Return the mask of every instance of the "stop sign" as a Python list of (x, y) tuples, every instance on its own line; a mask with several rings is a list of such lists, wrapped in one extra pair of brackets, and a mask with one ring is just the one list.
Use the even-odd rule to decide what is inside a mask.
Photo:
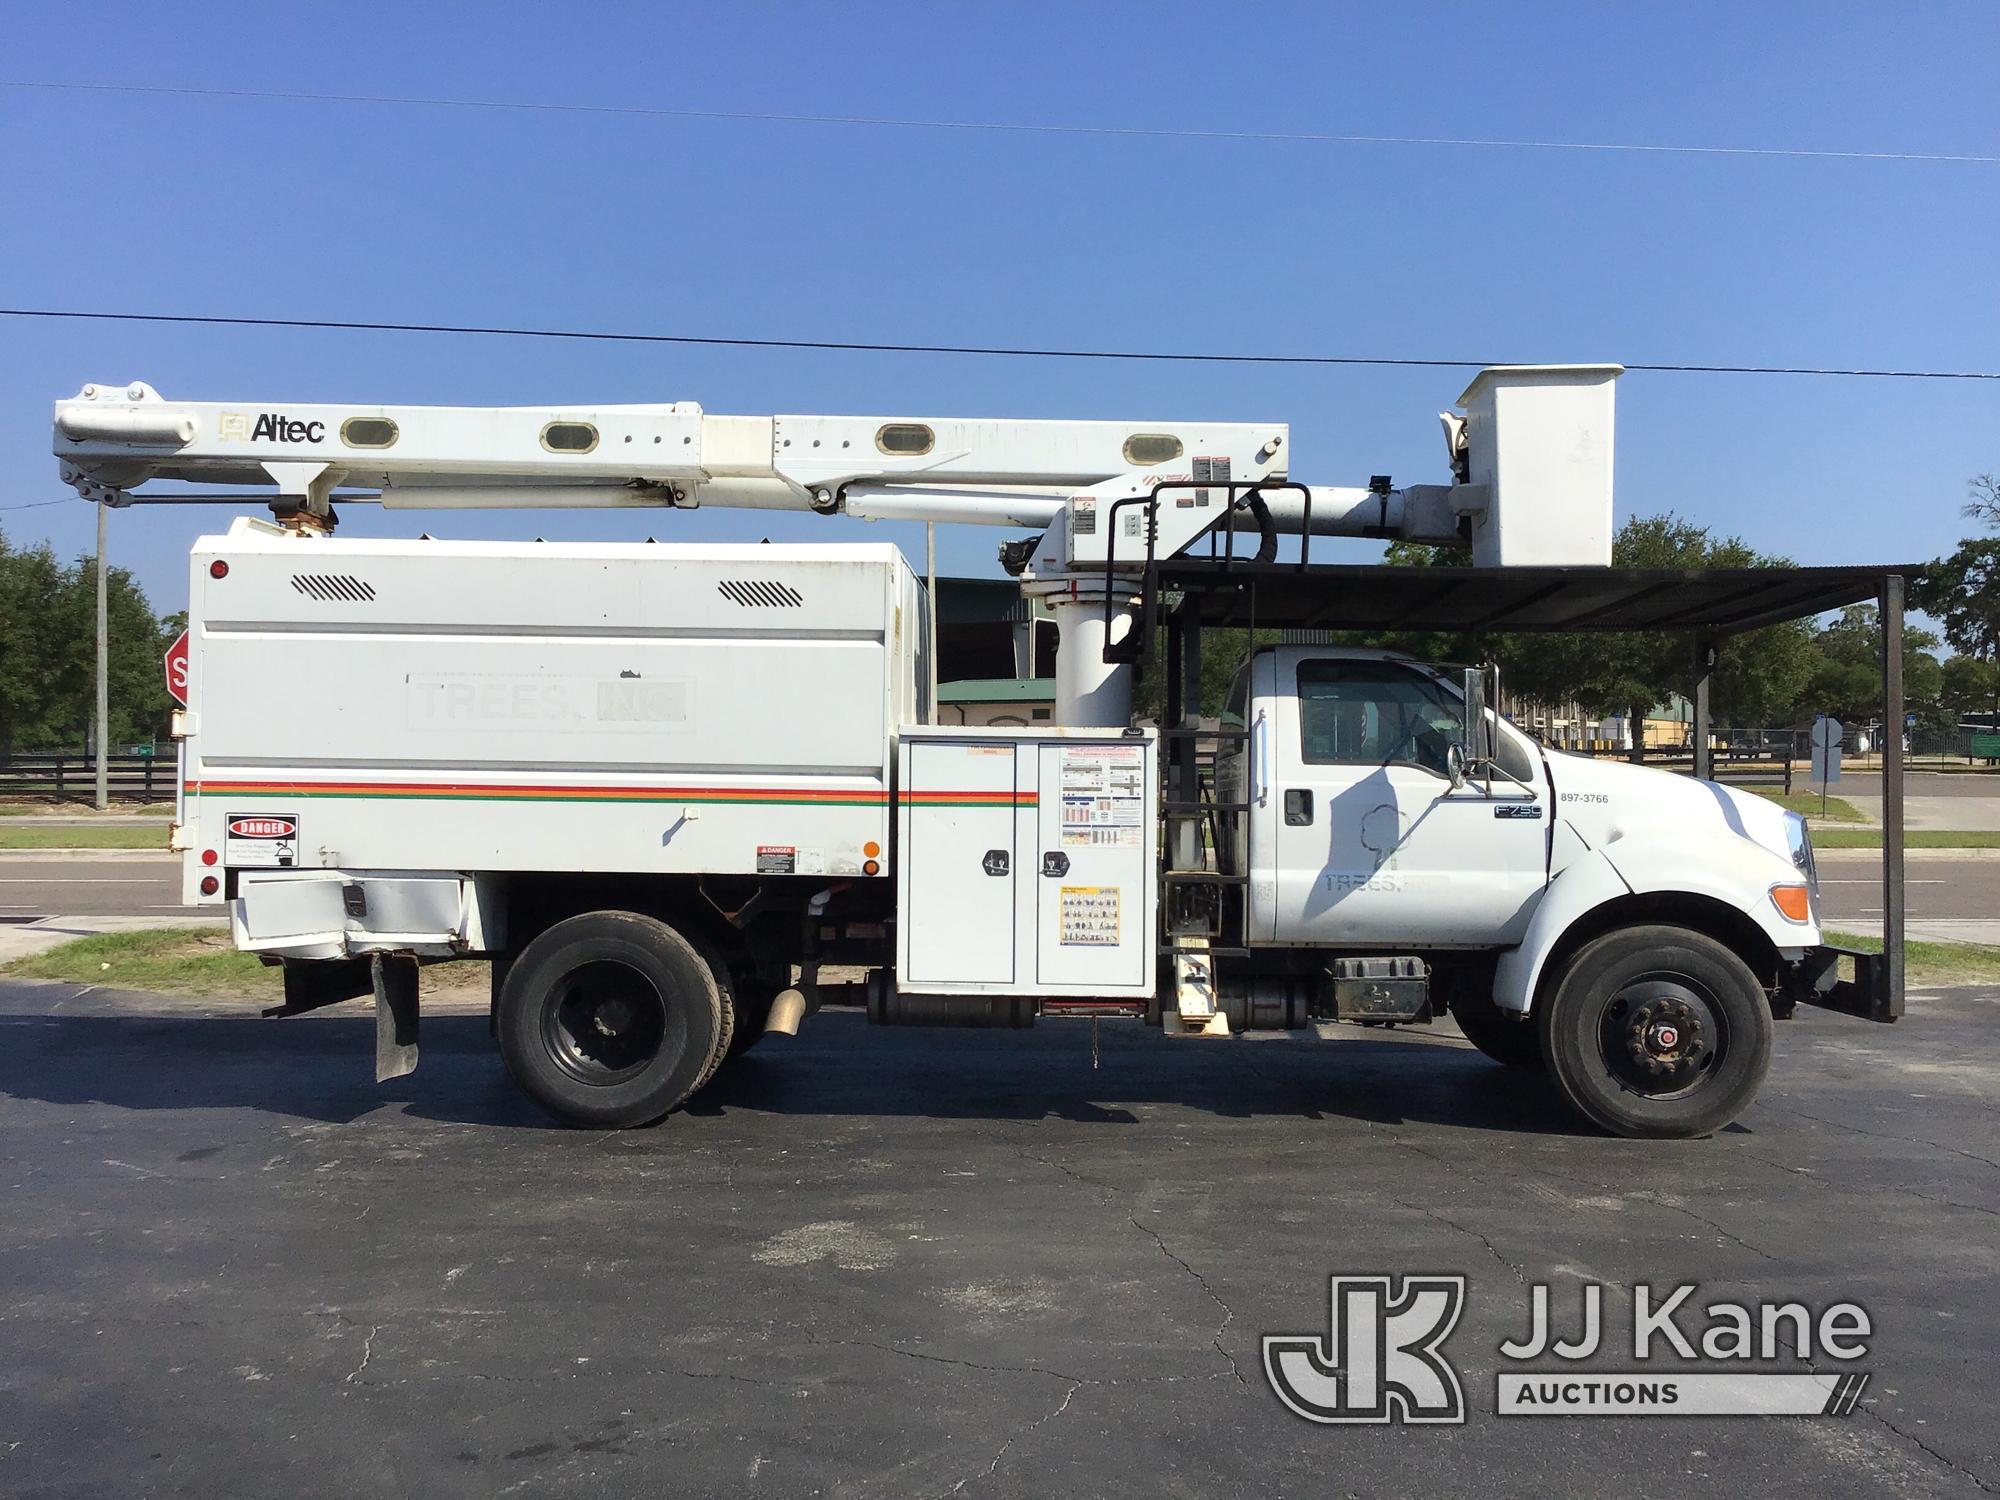
[(168, 692), (182, 707), (187, 707), (187, 687), (189, 667), (189, 632), (184, 629), (165, 653), (164, 662), (166, 684)]

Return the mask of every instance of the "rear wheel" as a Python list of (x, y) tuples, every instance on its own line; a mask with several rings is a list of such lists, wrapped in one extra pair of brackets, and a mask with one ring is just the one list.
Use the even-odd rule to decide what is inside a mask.
[(783, 986), (747, 973), (734, 976), (732, 983), (734, 998), (734, 1024), (733, 1035), (727, 1049), (727, 1057), (733, 1058), (746, 1052), (761, 1040), (776, 995)]
[(567, 1123), (612, 1128), (650, 1123), (682, 1104), (712, 1073), (728, 1043), (722, 1008), (730, 1002), (705, 954), (674, 928), (653, 918), (627, 912), (594, 912), (558, 922), (529, 943), (504, 978), (495, 1018), (503, 1060), (518, 1085), (544, 1108)]
[(1584, 1115), (1610, 1132), (1629, 1137), (1676, 1138), (1710, 1134), (1731, 1122), (1748, 1106), (1769, 1069), (1773, 1021), (1765, 991), (1744, 961), (1717, 940), (1685, 928), (1649, 924), (1614, 930), (1592, 941), (1570, 958), (1540, 1009), (1538, 1030), (1550, 1071), (1564, 1096)]
[(1462, 991), (1451, 998), (1449, 1013), (1467, 1039), (1488, 1057), (1508, 1067), (1529, 1071), (1541, 1071), (1545, 1065), (1537, 1027), (1527, 1018), (1501, 1009), (1488, 994), (1475, 994)]

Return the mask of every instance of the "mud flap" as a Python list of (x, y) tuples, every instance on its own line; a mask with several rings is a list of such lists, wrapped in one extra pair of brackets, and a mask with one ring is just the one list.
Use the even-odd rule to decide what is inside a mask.
[(418, 963), (414, 958), (378, 953), (371, 958), (373, 988), (376, 1005), (376, 1072), (378, 1084), (406, 1075), (415, 1070), (418, 1059)]

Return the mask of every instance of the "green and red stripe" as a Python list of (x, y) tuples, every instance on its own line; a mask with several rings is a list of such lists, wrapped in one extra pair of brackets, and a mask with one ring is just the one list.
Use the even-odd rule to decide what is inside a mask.
[(899, 800), (903, 805), (927, 807), (947, 806), (954, 807), (1001, 807), (1030, 808), (1038, 806), (1038, 795), (1032, 792), (994, 791), (904, 791), (899, 793)]
[(184, 790), (190, 795), (221, 795), (267, 798), (366, 799), (580, 803), (681, 803), (863, 807), (884, 807), (888, 798), (881, 790), (797, 787), (572, 785), (435, 782), (244, 781), (215, 779), (186, 781)]
[[(445, 782), (250, 781), (211, 779), (185, 782), (188, 795), (364, 800), (371, 799), (580, 803), (681, 803), (850, 807), (884, 807), (887, 796), (880, 790), (800, 787), (581, 785)], [(901, 793), (900, 801), (909, 806), (1033, 808), (1039, 805), (1034, 792), (926, 790)]]

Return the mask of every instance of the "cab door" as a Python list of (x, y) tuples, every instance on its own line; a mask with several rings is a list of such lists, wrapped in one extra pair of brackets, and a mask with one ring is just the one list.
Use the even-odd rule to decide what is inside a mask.
[(1549, 804), (1538, 759), (1499, 725), (1503, 759), (1529, 786), (1496, 777), (1452, 789), (1447, 752), (1460, 739), (1461, 699), (1440, 677), (1403, 660), (1316, 654), (1309, 648), (1282, 648), (1269, 654), (1252, 722), (1252, 926), (1266, 941), (1315, 946), (1495, 946), (1518, 942), (1546, 881)]

